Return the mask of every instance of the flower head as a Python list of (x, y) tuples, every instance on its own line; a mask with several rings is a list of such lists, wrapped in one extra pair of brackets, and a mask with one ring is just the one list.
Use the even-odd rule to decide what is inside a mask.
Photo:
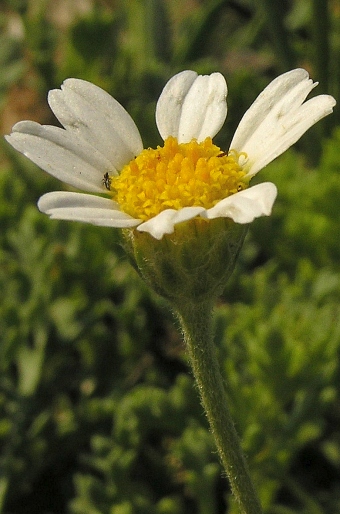
[(175, 225), (197, 217), (207, 220), (218, 218), (228, 218), (239, 224), (247, 224), (257, 217), (270, 214), (276, 195), (276, 186), (268, 181), (249, 188), (249, 181), (259, 171), (298, 140), (307, 129), (332, 111), (336, 101), (331, 96), (321, 95), (304, 102), (307, 96), (316, 85), (302, 68), (281, 75), (268, 85), (241, 119), (228, 151), (222, 150), (211, 142), (224, 123), (227, 113), (227, 85), (221, 73), (214, 73), (208, 76), (199, 76), (193, 71), (184, 71), (174, 76), (166, 85), (157, 103), (156, 122), (165, 145), (152, 149), (144, 149), (139, 132), (133, 120), (118, 102), (97, 86), (79, 79), (67, 79), (59, 90), (51, 90), (48, 97), (49, 105), (64, 128), (46, 126), (30, 121), (19, 122), (13, 128), (13, 133), (5, 138), (11, 145), (53, 176), (86, 193), (68, 192), (50, 192), (41, 197), (38, 203), (39, 209), (56, 219), (75, 220), (105, 226), (135, 229), (140, 232), (146, 232), (157, 239), (173, 232)]

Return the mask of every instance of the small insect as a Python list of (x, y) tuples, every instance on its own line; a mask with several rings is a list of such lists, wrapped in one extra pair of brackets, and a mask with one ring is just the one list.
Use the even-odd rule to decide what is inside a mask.
[(224, 156), (228, 155), (228, 152), (222, 152), (216, 156), (219, 157), (219, 158)]
[(106, 189), (110, 191), (111, 189), (111, 179), (108, 172), (106, 172), (102, 180), (103, 185), (107, 188)]

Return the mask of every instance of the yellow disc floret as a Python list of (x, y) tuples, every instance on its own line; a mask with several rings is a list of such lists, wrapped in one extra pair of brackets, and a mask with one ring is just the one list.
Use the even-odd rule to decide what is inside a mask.
[(118, 202), (122, 211), (134, 217), (145, 221), (155, 216), (164, 210), (170, 208), (178, 210), (188, 206), (199, 206), (209, 209), (221, 200), (247, 187), (248, 183), (244, 172), (238, 162), (238, 154), (232, 151), (228, 153), (222, 152), (220, 148), (212, 143), (211, 137), (199, 143), (195, 139), (188, 143), (179, 144), (176, 138), (170, 137), (165, 140), (164, 146), (156, 149), (145, 149), (133, 160), (123, 168), (119, 176), (110, 178), (110, 187), (114, 200)]

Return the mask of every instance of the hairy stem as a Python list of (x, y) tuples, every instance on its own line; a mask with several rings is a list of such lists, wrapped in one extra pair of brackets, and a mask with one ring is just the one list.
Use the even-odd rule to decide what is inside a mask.
[(241, 514), (261, 514), (262, 509), (250, 477), (247, 466), (227, 403), (226, 394), (213, 340), (212, 321), (212, 306), (210, 301), (193, 305), (188, 302), (188, 304), (178, 306), (177, 311), (194, 374), (199, 390), (203, 407), (204, 407), (217, 448), (231, 485), (232, 491), (238, 503)]

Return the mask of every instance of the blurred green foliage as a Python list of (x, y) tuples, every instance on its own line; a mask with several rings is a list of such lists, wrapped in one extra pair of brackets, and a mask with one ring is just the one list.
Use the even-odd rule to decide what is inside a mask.
[[(128, 263), (119, 244), (119, 231), (51, 220), (39, 213), (35, 204), (41, 193), (63, 187), (2, 143), (0, 183), (0, 445), (0, 512), (4, 514), (236, 514), (190, 374), (181, 340), (167, 306), (143, 284)], [(340, 509), (340, 400), (339, 396), (340, 300), (340, 202), (339, 111), (316, 127), (299, 144), (261, 172), (259, 179), (275, 181), (280, 192), (271, 217), (253, 222), (234, 274), (215, 312), (216, 340), (231, 407), (266, 514), (337, 514)], [(0, 101), (3, 133), (19, 118), (54, 123), (45, 101), (46, 92), (70, 75), (93, 81), (119, 99), (136, 120), (146, 146), (160, 142), (154, 120), (154, 104), (166, 80), (176, 72), (189, 67), (199, 72), (222, 71), (227, 78), (230, 92), (228, 121), (216, 139), (224, 149), (245, 109), (271, 78), (293, 66), (305, 66), (320, 83), (319, 89), (339, 98), (340, 76), (340, 10), (337, 2), (298, 0), (279, 2), (266, 0), (206, 1), (153, 0), (68, 2), (40, 0), (6, 0), (0, 11)]]

